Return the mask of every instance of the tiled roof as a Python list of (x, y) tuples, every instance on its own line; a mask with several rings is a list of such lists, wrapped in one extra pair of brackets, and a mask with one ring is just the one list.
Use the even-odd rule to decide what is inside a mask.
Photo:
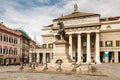
[(13, 34), (20, 36), (21, 34), (20, 33), (13, 30), (0, 23), (0, 30), (6, 31)]
[(73, 13), (63, 16), (59, 18), (54, 19), (53, 21), (57, 20), (68, 19), (73, 18), (84, 17), (88, 16), (101, 15), (99, 14), (90, 13), (78, 12), (73, 12)]

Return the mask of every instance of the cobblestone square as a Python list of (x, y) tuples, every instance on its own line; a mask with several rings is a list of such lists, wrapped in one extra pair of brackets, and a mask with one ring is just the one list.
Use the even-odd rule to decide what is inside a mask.
[(30, 72), (15, 72), (18, 71), (19, 67), (20, 66), (7, 66), (9, 67), (5, 66), (0, 66), (0, 80), (120, 80), (120, 75), (119, 77), (120, 73), (120, 69), (119, 71), (120, 64), (103, 64), (101, 65), (94, 65), (98, 68), (97, 69), (101, 71), (104, 75), (98, 75), (100, 76), (94, 75), (82, 75), (78, 74), (80, 75), (76, 74), (63, 74), (57, 73), (59, 74), (50, 73), (46, 73), (32, 72), (34, 73)]

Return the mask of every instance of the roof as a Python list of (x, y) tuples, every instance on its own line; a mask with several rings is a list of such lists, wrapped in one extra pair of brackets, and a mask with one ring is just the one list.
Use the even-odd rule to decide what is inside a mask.
[(21, 34), (20, 33), (13, 30), (0, 23), (0, 30), (6, 31), (15, 35), (16, 35), (20, 36)]
[(115, 16), (117, 17), (111, 17), (101, 18), (100, 21), (102, 22), (106, 21), (110, 21), (119, 20), (120, 18), (120, 16)]
[(70, 14), (63, 16), (59, 18), (54, 19), (53, 21), (58, 20), (67, 19), (74, 18), (83, 17), (90, 16), (99, 15), (101, 14), (88, 13), (80, 12), (76, 11), (78, 12), (73, 12)]
[(28, 38), (31, 39), (26, 32), (22, 29), (17, 29), (14, 31), (20, 32), (23, 36)]
[(54, 24), (50, 24), (50, 25), (44, 27), (52, 27), (53, 25)]

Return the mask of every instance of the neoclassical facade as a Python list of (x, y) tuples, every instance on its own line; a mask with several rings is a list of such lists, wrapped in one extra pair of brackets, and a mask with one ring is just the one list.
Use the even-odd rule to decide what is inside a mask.
[[(75, 11), (71, 13), (60, 17), (53, 20), (53, 24), (52, 24), (48, 26), (44, 26), (42, 29), (42, 38), (43, 44), (41, 49), (38, 49), (30, 50), (29, 58), (29, 62), (45, 63), (49, 63), (54, 57), (55, 51), (55, 46), (54, 42), (60, 38), (57, 37), (58, 27), (57, 23), (59, 22), (63, 22), (64, 24), (66, 34), (65, 39), (69, 44), (68, 48), (67, 46), (67, 51), (71, 58), (71, 59), (75, 58), (76, 62), (87, 63), (89, 62), (94, 63), (111, 63), (109, 62), (119, 63), (120, 61), (120, 17), (114, 17), (100, 18), (100, 14), (88, 13), (80, 12), (76, 10), (73, 10)], [(62, 53), (62, 49), (57, 51), (61, 51)]]

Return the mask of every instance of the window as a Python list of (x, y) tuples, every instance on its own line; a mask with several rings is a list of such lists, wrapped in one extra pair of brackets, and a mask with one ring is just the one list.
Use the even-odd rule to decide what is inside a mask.
[(14, 51), (14, 55), (17, 55), (17, 49), (15, 47)]
[(43, 44), (42, 47), (45, 48), (46, 48), (46, 44)]
[(0, 34), (0, 41), (2, 41), (2, 34)]
[(91, 42), (91, 48), (94, 48), (94, 42)]
[(13, 54), (13, 49), (11, 49), (10, 52), (10, 54)]
[(116, 42), (116, 46), (119, 47), (120, 45), (120, 40), (117, 40)]
[(8, 48), (6, 48), (6, 54), (8, 54)]
[(8, 36), (6, 36), (6, 42), (8, 42)]
[(5, 35), (3, 40), (6, 41), (6, 38)]
[(8, 54), (8, 48), (6, 47), (4, 47), (3, 52), (4, 54)]
[(4, 39), (3, 40), (7, 42), (8, 42), (8, 36), (4, 35)]
[(104, 42), (100, 41), (100, 47), (103, 47), (103, 43)]
[(18, 40), (16, 40), (16, 44), (18, 44)]
[(49, 44), (48, 46), (51, 50), (53, 48), (53, 44)]
[(11, 44), (11, 37), (9, 37), (9, 41)]
[(0, 54), (2, 54), (2, 47), (0, 45)]
[(9, 54), (13, 54), (13, 50), (11, 46), (9, 49)]
[(85, 42), (83, 42), (83, 47), (86, 47), (87, 43)]
[(109, 25), (105, 28), (110, 29), (111, 29), (111, 26)]
[(17, 39), (14, 39), (14, 44), (17, 44), (18, 43)]
[(11, 43), (14, 43), (14, 41), (12, 37), (11, 39)]
[(106, 47), (112, 47), (113, 46), (112, 41), (106, 41), (105, 44), (106, 42)]
[(9, 48), (9, 53), (10, 55), (11, 51)]

